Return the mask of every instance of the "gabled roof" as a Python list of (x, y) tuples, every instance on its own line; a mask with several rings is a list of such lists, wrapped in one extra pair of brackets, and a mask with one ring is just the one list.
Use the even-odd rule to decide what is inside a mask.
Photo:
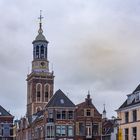
[(39, 120), (44, 117), (44, 110), (42, 110), (38, 112), (34, 114), (33, 113), (32, 119), (32, 123), (33, 123)]
[(13, 116), (0, 105), (0, 116), (11, 116), (11, 117)]
[(60, 89), (56, 91), (56, 92), (48, 103), (46, 107), (75, 107), (75, 104), (63, 93)]
[(140, 83), (135, 90), (132, 92), (134, 93), (138, 91), (140, 91)]
[(118, 108), (121, 109), (135, 105), (136, 105), (140, 104), (140, 101), (135, 102), (135, 98), (130, 104), (127, 104), (127, 100), (125, 100), (125, 102)]
[[(124, 103), (120, 106), (118, 110), (128, 107), (135, 105), (140, 104), (140, 99), (139, 101), (135, 101), (135, 100), (134, 98), (130, 104), (127, 103), (127, 100), (129, 99), (126, 99)], [(134, 91), (130, 94), (128, 95), (130, 96), (134, 94), (139, 91), (140, 91), (140, 84), (139, 84)], [(116, 109), (116, 111), (117, 111), (117, 110)]]

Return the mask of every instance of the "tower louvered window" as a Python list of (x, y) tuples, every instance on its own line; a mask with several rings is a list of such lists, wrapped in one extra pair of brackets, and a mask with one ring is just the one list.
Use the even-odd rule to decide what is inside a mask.
[(44, 46), (42, 44), (41, 49), (41, 58), (44, 58)]
[(39, 58), (39, 46), (36, 46), (36, 58)]
[(41, 100), (41, 84), (37, 84), (36, 87), (36, 96), (37, 102), (40, 102)]
[(48, 102), (49, 98), (49, 92), (50, 88), (49, 85), (45, 85), (45, 91), (44, 89), (45, 93), (45, 102)]

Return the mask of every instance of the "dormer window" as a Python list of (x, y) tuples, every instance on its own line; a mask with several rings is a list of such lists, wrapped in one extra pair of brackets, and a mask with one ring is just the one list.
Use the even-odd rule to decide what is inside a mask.
[(139, 101), (139, 94), (138, 92), (135, 96), (135, 100), (136, 102)]
[(127, 104), (131, 104), (135, 99), (135, 94), (130, 94), (129, 96), (128, 94)]
[(63, 104), (64, 104), (64, 100), (62, 99), (60, 99), (60, 103)]

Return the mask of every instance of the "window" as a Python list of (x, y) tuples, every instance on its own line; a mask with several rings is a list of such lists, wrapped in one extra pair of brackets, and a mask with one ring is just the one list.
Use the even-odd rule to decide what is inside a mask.
[(87, 123), (86, 126), (86, 137), (92, 137), (92, 124), (91, 123)]
[(99, 130), (98, 132), (99, 128), (99, 125), (97, 124), (93, 124), (93, 135), (98, 135), (99, 134)]
[(66, 119), (66, 111), (62, 111), (62, 119)]
[(128, 123), (129, 121), (129, 112), (125, 112), (125, 123)]
[(39, 58), (39, 46), (36, 46), (36, 58)]
[(135, 96), (135, 100), (136, 102), (139, 101), (139, 94), (138, 92)]
[(133, 122), (137, 121), (137, 110), (133, 110), (132, 115), (133, 113)]
[(57, 111), (57, 119), (61, 119), (61, 111)]
[(37, 112), (41, 111), (41, 107), (37, 107), (36, 109), (36, 113)]
[(48, 92), (46, 90), (45, 94), (45, 98), (48, 98)]
[(129, 131), (127, 127), (125, 130), (125, 140), (129, 140)]
[(61, 128), (61, 134), (62, 136), (66, 136), (66, 126), (62, 125)]
[(37, 97), (36, 101), (39, 102), (41, 101), (41, 84), (37, 84), (36, 87), (36, 99)]
[(4, 123), (3, 126), (3, 136), (5, 137), (9, 137), (10, 135), (10, 125), (8, 123)]
[(37, 98), (40, 98), (40, 91), (37, 91)]
[(45, 99), (45, 102), (48, 102), (49, 98), (50, 86), (48, 84), (44, 86), (45, 97), (44, 101)]
[(57, 125), (56, 128), (56, 136), (66, 136), (67, 132), (66, 134), (67, 130), (65, 125)]
[(56, 126), (56, 136), (61, 136), (61, 126)]
[(68, 126), (68, 136), (72, 137), (74, 135), (73, 132), (73, 126)]
[(137, 129), (138, 128), (134, 127), (132, 129), (132, 136), (133, 138), (131, 139), (136, 140), (137, 140)]
[(49, 118), (53, 118), (53, 110), (49, 110)]
[(74, 116), (73, 111), (68, 111), (68, 119), (74, 119)]
[(52, 125), (48, 126), (47, 127), (47, 138), (54, 138), (54, 126), (50, 126)]
[(66, 115), (67, 117), (67, 112), (63, 110), (62, 112), (62, 110), (58, 110), (56, 115), (57, 117), (57, 119), (66, 119), (67, 118)]
[(79, 124), (79, 135), (81, 136), (85, 135), (85, 129), (84, 124), (85, 123), (81, 122)]
[(44, 55), (44, 46), (42, 44), (41, 49), (41, 58), (45, 58)]
[(45, 58), (47, 58), (47, 47), (45, 47)]
[(86, 111), (86, 116), (91, 116), (91, 111), (92, 110), (88, 109)]
[(64, 100), (62, 99), (60, 99), (60, 103), (63, 104), (64, 104)]

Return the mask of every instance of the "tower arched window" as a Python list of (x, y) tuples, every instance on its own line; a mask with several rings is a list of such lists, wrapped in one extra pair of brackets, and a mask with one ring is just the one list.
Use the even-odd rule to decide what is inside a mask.
[(36, 107), (36, 112), (40, 112), (42, 109), (40, 106), (38, 107)]
[(39, 102), (41, 101), (41, 97), (42, 85), (41, 84), (37, 84), (36, 87), (36, 101)]
[(41, 49), (41, 58), (44, 58), (44, 46), (42, 44)]
[(48, 102), (50, 97), (50, 87), (47, 83), (44, 87), (44, 98), (45, 102)]
[(39, 58), (39, 46), (36, 46), (36, 58)]

